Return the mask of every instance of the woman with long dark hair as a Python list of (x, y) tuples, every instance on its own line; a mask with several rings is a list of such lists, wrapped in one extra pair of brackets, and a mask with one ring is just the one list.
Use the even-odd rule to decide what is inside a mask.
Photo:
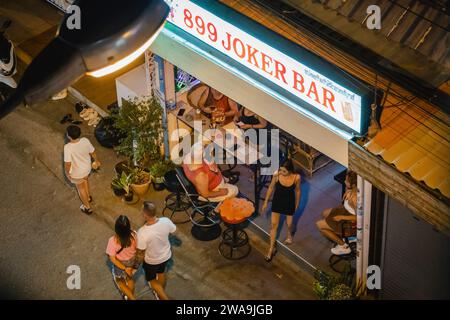
[(276, 243), (276, 236), (279, 224), (280, 215), (286, 215), (287, 231), (287, 237), (284, 243), (288, 245), (292, 243), (292, 226), (293, 216), (298, 207), (300, 202), (301, 192), (300, 184), (301, 176), (295, 173), (292, 161), (293, 160), (287, 159), (280, 167), (273, 177), (267, 192), (265, 200), (262, 208), (262, 212), (267, 211), (268, 202), (273, 192), (274, 194), (272, 201), (271, 229), (270, 232), (270, 247), (265, 259), (269, 263), (277, 252)]
[(136, 270), (135, 262), (136, 248), (136, 232), (131, 227), (130, 222), (127, 216), (122, 215), (117, 218), (115, 225), (115, 235), (110, 238), (107, 246), (106, 253), (109, 257), (113, 265), (112, 270), (116, 282), (123, 294), (125, 295), (126, 299), (135, 300), (134, 291), (135, 284), (133, 279), (133, 275)]

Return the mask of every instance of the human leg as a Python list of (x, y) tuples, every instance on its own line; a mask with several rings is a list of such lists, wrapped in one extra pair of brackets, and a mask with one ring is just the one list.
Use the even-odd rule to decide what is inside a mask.
[(322, 213), (323, 218), (327, 218), (328, 217), (332, 210), (332, 208), (329, 208), (325, 209)]
[(157, 280), (162, 286), (164, 288), (166, 287), (166, 283), (167, 281), (165, 273), (157, 273)]
[(340, 237), (336, 235), (336, 234), (332, 229), (327, 223), (325, 220), (320, 220), (316, 222), (316, 225), (319, 230), (325, 237), (338, 244), (339, 245), (344, 245), (345, 243)]
[(293, 216), (289, 215), (286, 216), (287, 231), (287, 235), (286, 239), (284, 243), (287, 244), (292, 244), (293, 240), (292, 239), (292, 232)]
[[(128, 279), (128, 284), (124, 279), (120, 278), (116, 278), (117, 285), (118, 285), (120, 290), (131, 300), (136, 300), (136, 298), (134, 295), (134, 281), (130, 279), (129, 281)], [(130, 285), (132, 281), (133, 283), (132, 288)]]
[(81, 180), (77, 180), (76, 187), (81, 201), (85, 208), (90, 208), (88, 191), (87, 190), (87, 180), (85, 179), (79, 179)]
[(156, 278), (148, 282), (151, 288), (155, 291), (157, 295), (160, 300), (169, 300), (169, 299), (163, 287), (157, 279)]
[(276, 249), (276, 237), (280, 218), (280, 214), (275, 212), (272, 212), (271, 216), (271, 220), (270, 241), (270, 245), (269, 250), (266, 256), (266, 261), (270, 261), (272, 258)]

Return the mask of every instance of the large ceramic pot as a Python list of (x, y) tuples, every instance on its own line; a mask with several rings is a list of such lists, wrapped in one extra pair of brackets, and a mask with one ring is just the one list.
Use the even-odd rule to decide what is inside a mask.
[(148, 192), (151, 181), (149, 173), (148, 176), (148, 180), (146, 183), (140, 184), (131, 184), (131, 188), (135, 194), (136, 194), (142, 198), (147, 192)]

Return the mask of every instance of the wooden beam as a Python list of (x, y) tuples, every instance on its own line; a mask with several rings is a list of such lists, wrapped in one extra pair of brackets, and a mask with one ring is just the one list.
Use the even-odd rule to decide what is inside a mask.
[(349, 141), (349, 169), (358, 173), (360, 176), (369, 181), (376, 187), (414, 212), (418, 217), (434, 226), (438, 230), (446, 235), (450, 236), (450, 208), (447, 202), (441, 199), (435, 195), (424, 187), (382, 160), (378, 157), (370, 153), (353, 141)]

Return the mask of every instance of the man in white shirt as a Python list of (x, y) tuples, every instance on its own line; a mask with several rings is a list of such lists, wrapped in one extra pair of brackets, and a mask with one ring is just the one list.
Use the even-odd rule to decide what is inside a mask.
[[(80, 207), (81, 211), (87, 214), (92, 214), (92, 210), (90, 205), (91, 199), (88, 181), (88, 177), (94, 164), (98, 168), (100, 164), (95, 153), (95, 149), (91, 143), (87, 138), (80, 138), (81, 134), (81, 131), (79, 127), (71, 124), (67, 129), (66, 134), (69, 141), (64, 147), (64, 162), (66, 175), (69, 179), (76, 187), (82, 204)], [(92, 163), (92, 159), (94, 159), (94, 163)]]
[(156, 218), (156, 207), (151, 201), (144, 201), (143, 210), (143, 215), (146, 221), (145, 225), (138, 230), (137, 237), (137, 249), (136, 260), (139, 262), (143, 261), (143, 265), (146, 279), (150, 286), (155, 292), (158, 299), (165, 300), (169, 299), (165, 292), (166, 278), (165, 274), (167, 263), (172, 256), (171, 247), (169, 240), (169, 234), (176, 232), (176, 227), (172, 221), (166, 217)]

